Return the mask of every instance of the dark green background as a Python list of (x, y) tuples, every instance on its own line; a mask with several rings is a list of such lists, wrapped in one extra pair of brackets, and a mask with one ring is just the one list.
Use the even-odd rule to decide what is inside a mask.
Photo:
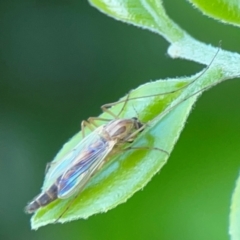
[[(48, 0), (28, 0), (0, 1), (0, 192), (0, 240), (45, 240), (56, 239), (60, 240), (131, 239), (192, 240), (227, 240), (228, 236), (229, 211), (231, 196), (238, 175), (240, 163), (240, 81), (230, 80), (210, 90), (201, 97), (190, 117), (181, 137), (164, 169), (141, 191), (135, 194), (129, 201), (106, 213), (94, 216), (86, 220), (80, 220), (65, 224), (50, 225), (35, 231), (30, 231), (30, 216), (24, 214), (23, 209), (27, 202), (40, 191), (46, 163), (52, 159), (64, 143), (79, 130), (81, 120), (100, 114), (100, 105), (116, 100), (135, 87), (150, 80), (170, 77), (191, 75), (204, 67), (188, 61), (170, 59), (166, 54), (168, 43), (161, 37), (150, 32), (115, 21), (105, 16), (89, 5), (87, 1)], [(203, 16), (187, 2), (183, 0), (164, 1), (168, 14), (181, 26), (198, 39), (217, 46), (220, 39), (224, 49), (240, 52), (240, 30), (217, 22)]]

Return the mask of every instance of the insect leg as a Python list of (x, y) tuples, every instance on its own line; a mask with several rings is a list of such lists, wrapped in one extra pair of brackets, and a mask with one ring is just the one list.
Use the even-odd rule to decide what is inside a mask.
[(85, 128), (87, 127), (90, 131), (94, 131), (96, 127), (96, 125), (88, 121), (83, 120), (81, 123), (82, 138), (86, 137), (85, 136)]
[(87, 127), (90, 131), (94, 131), (95, 129), (99, 127), (99, 126), (96, 122), (96, 121), (100, 121), (107, 122), (111, 121), (113, 119), (108, 119), (96, 117), (89, 117), (87, 121), (85, 120), (84, 119), (81, 123), (82, 136), (84, 139), (85, 135), (85, 128)]
[(74, 202), (76, 198), (77, 198), (79, 194), (75, 194), (77, 195), (75, 196), (74, 197), (67, 206), (64, 210), (57, 218), (54, 222), (57, 223), (62, 217), (69, 209)]
[[(96, 121), (100, 121), (107, 122), (111, 121), (112, 119), (108, 119), (99, 117), (89, 117), (87, 121), (82, 121), (81, 126), (83, 137), (85, 136), (84, 128), (87, 127), (92, 131), (94, 130), (94, 126), (96, 128), (100, 126), (96, 123)], [(113, 119), (118, 119), (119, 119), (119, 116), (125, 107), (130, 95), (130, 93), (129, 93), (124, 101), (124, 104), (122, 108), (118, 114), (117, 115), (113, 113), (113, 112), (108, 109), (109, 108), (119, 103), (117, 102), (113, 103), (105, 104), (102, 106), (101, 107), (102, 111), (107, 113), (113, 117)]]
[(108, 122), (114, 119), (109, 119), (97, 117), (89, 117), (88, 119), (88, 123), (89, 122), (95, 126), (95, 127), (99, 127), (98, 123), (97, 125), (96, 122), (97, 121), (99, 121)]
[[(101, 106), (102, 111), (107, 113), (113, 117), (115, 118), (113, 119), (119, 119), (119, 117), (123, 111), (127, 103), (130, 98), (131, 91), (127, 94), (126, 99), (111, 103), (105, 104)], [(109, 110), (109, 108), (114, 106), (120, 103), (124, 102), (122, 103), (124, 103), (120, 111), (117, 115), (113, 113), (113, 112)]]
[[(219, 53), (221, 49), (221, 42), (219, 42), (219, 46), (216, 53), (214, 55), (210, 62), (202, 72), (193, 80), (185, 85), (178, 88), (177, 89), (162, 93), (160, 93), (149, 95), (138, 97), (134, 97), (130, 98), (131, 91), (128, 93), (126, 99), (120, 100), (112, 103), (104, 104), (101, 108), (103, 111), (109, 113), (109, 114), (117, 119), (123, 110), (127, 102), (133, 100), (139, 99), (146, 98), (163, 95), (175, 93), (176, 92), (182, 90), (191, 85), (195, 82), (206, 73), (207, 70), (213, 65), (214, 61)], [(118, 104), (123, 103), (124, 101), (124, 105), (122, 109), (118, 115), (113, 114), (108, 108), (109, 108)]]
[(157, 150), (162, 152), (169, 156), (170, 156), (170, 153), (167, 151), (161, 148), (153, 147), (141, 146), (143, 147), (129, 147), (122, 150), (122, 151), (135, 150)]
[[(59, 221), (59, 219), (61, 219), (63, 215), (67, 212), (81, 192), (81, 191), (80, 189), (78, 193), (76, 193), (76, 194), (70, 201), (67, 205), (63, 212), (59, 215), (55, 221), (54, 221), (55, 223)], [(98, 165), (94, 171), (89, 177), (89, 180), (99, 169), (103, 168), (102, 167), (105, 163), (105, 161), (102, 162)], [(83, 186), (82, 189), (84, 188)]]

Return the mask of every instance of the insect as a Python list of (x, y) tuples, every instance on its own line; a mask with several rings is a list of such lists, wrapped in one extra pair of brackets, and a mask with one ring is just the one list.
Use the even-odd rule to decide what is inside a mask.
[[(108, 113), (115, 119), (111, 120), (102, 118), (89, 118), (89, 121), (82, 121), (82, 129), (83, 139), (67, 154), (59, 161), (50, 166), (50, 168), (47, 172), (46, 177), (49, 181), (48, 188), (38, 195), (26, 206), (25, 211), (28, 213), (33, 213), (40, 208), (46, 206), (57, 199), (66, 199), (81, 192), (92, 177), (102, 168), (112, 155), (122, 150), (122, 145), (133, 142), (140, 132), (142, 132), (147, 125), (143, 123), (135, 117), (131, 118), (119, 118), (120, 114), (123, 110), (127, 102), (135, 98), (131, 98), (129, 93), (125, 99), (112, 104), (108, 104), (102, 106), (103, 111)], [(192, 94), (189, 95), (167, 109), (162, 113), (163, 115), (191, 97), (203, 91), (202, 89)], [(108, 108), (122, 102), (123, 106), (118, 115), (116, 115)], [(196, 81), (197, 79), (194, 80), (181, 87), (174, 91), (170, 91), (163, 94), (170, 94), (187, 87), (188, 86)], [(108, 122), (100, 126), (96, 125), (96, 120), (106, 121)], [(85, 129), (86, 127), (93, 131), (85, 137)], [(168, 155), (168, 152), (160, 148), (153, 148), (162, 152)], [(160, 94), (155, 94), (147, 96), (141, 97), (142, 98), (162, 95)], [(207, 70), (211, 64), (202, 72), (204, 73)], [(130, 147), (123, 149), (134, 149)]]
[(117, 146), (127, 142), (132, 142), (134, 138), (134, 133), (143, 126), (137, 118), (133, 118), (131, 119), (115, 119), (106, 124), (101, 126), (96, 129), (86, 137), (67, 155), (63, 159), (58, 165), (56, 165), (52, 171), (48, 173), (48, 178), (52, 179), (56, 179), (50, 187), (44, 192), (35, 197), (27, 206), (25, 210), (28, 213), (33, 213), (39, 208), (47, 205), (58, 198), (63, 199), (68, 198), (77, 192), (80, 192), (88, 181), (105, 163), (107, 155)]

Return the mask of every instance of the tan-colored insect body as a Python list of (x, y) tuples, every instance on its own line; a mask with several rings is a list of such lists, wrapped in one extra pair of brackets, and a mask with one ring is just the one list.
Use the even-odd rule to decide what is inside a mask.
[(80, 192), (88, 181), (104, 164), (107, 158), (108, 154), (112, 152), (118, 145), (128, 142), (132, 142), (136, 135), (136, 131), (143, 126), (136, 117), (131, 119), (119, 119), (113, 120), (108, 123), (97, 128), (80, 142), (72, 151), (70, 156), (69, 154), (63, 158), (60, 162), (52, 171), (49, 176), (56, 179), (52, 185), (48, 189), (37, 196), (29, 203), (25, 209), (26, 213), (33, 213), (39, 208), (45, 206), (59, 198), (62, 199), (68, 198), (77, 192)]

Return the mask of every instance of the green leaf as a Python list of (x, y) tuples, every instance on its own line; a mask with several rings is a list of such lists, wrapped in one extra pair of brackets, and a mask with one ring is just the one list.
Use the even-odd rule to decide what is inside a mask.
[(187, 0), (190, 2), (196, 7), (203, 13), (210, 17), (214, 18), (221, 21), (222, 22), (230, 24), (237, 26), (240, 26), (240, 7), (239, 0), (210, 0), (212, 1), (206, 0)]
[(230, 221), (230, 232), (231, 240), (239, 240), (240, 238), (240, 176), (239, 176), (237, 181), (235, 189), (233, 194), (231, 206)]
[(183, 36), (183, 31), (177, 27), (177, 25), (168, 18), (163, 7), (162, 1), (158, 0), (113, 0), (109, 1), (105, 0), (89, 0), (90, 4), (95, 7), (102, 12), (112, 17), (117, 20), (132, 24), (136, 26), (141, 27), (160, 34), (166, 38), (175, 41), (180, 40)]
[[(131, 146), (144, 149), (134, 149), (124, 152), (120, 149), (115, 157), (111, 158), (108, 163), (94, 176), (90, 180), (83, 191), (72, 201), (73, 197), (63, 200), (58, 199), (49, 205), (38, 210), (31, 219), (32, 228), (35, 229), (50, 223), (54, 223), (64, 211), (70, 202), (71, 206), (59, 220), (61, 223), (81, 218), (87, 218), (94, 214), (107, 211), (126, 201), (137, 191), (143, 188), (162, 167), (167, 162), (168, 154), (152, 148), (160, 148), (165, 150), (171, 152), (183, 128), (188, 115), (199, 94), (213, 85), (221, 81), (223, 77), (220, 69), (215, 67), (208, 70), (196, 80), (196, 76), (189, 78), (162, 80), (145, 84), (134, 90), (130, 93), (130, 98), (121, 114), (121, 118), (128, 118), (137, 117), (143, 122), (147, 123), (146, 129), (139, 135)], [(59, 161), (63, 155), (71, 151), (74, 146), (81, 141), (81, 133), (78, 133), (68, 142), (62, 148), (54, 160), (54, 162)], [(121, 109), (124, 103), (119, 103), (110, 109), (117, 115)], [(48, 186), (49, 179), (45, 178), (43, 190)], [(100, 117), (109, 118), (108, 113), (103, 113)], [(160, 94), (155, 96), (142, 98), (141, 97), (154, 94)], [(174, 91), (173, 93), (163, 94), (163, 93)]]

